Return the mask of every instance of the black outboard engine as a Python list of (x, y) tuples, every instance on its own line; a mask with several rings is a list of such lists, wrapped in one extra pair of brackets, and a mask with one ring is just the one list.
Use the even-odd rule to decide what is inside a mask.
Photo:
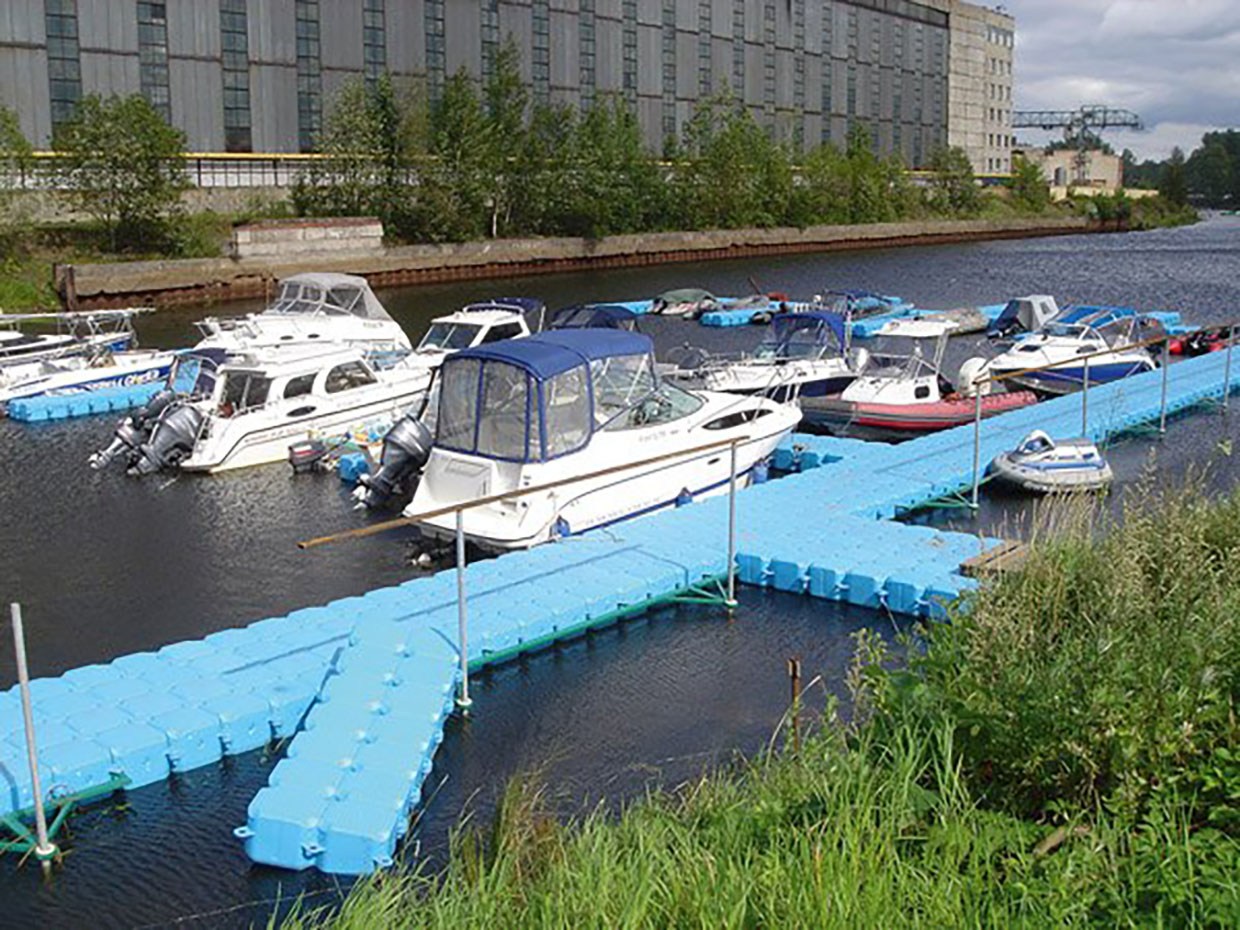
[(175, 467), (192, 453), (205, 416), (200, 410), (190, 404), (178, 403), (166, 408), (155, 423), (148, 439), (131, 458), (128, 473), (136, 476), (153, 474), (164, 468)]
[(430, 431), (422, 421), (412, 413), (407, 413), (385, 434), (378, 468), (373, 474), (361, 476), (355, 493), (359, 501), (368, 508), (376, 508), (382, 506), (408, 482), (414, 480), (429, 459), (433, 442)]
[(91, 468), (97, 470), (104, 468), (112, 461), (123, 453), (127, 453), (131, 458), (138, 453), (140, 446), (149, 439), (153, 427), (166, 408), (176, 400), (176, 394), (167, 388), (155, 394), (146, 404), (133, 414), (119, 421), (112, 442), (105, 448), (93, 454), (88, 461)]

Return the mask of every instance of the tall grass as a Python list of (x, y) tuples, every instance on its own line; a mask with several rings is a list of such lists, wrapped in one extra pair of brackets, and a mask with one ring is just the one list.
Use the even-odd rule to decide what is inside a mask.
[(862, 635), (852, 675), (857, 705), (847, 726), (832, 712), (799, 752), (774, 752), (667, 793), (652, 794), (611, 818), (597, 811), (565, 826), (551, 815), (536, 782), (520, 779), (509, 786), (490, 831), (460, 830), (443, 874), (392, 873), (361, 883), (338, 911), (293, 915), (290, 927), (616, 927), (1233, 925), (1240, 920), (1240, 771), (1234, 708), (1240, 671), (1240, 497), (1213, 503), (1190, 491), (1143, 495), (1129, 506), (1120, 525), (1098, 527), (1099, 514), (1079, 504), (1054, 512), (1054, 537), (1042, 536), (1025, 568), (985, 587), (945, 623), (924, 629), (907, 665), (894, 669), (880, 640)]

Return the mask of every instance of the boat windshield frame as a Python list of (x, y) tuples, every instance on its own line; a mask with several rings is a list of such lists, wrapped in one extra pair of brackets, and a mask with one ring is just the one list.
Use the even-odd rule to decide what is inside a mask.
[[(910, 380), (927, 375), (939, 375), (942, 369), (942, 361), (947, 347), (948, 333), (937, 336), (885, 336), (882, 341), (899, 340), (910, 345), (898, 345), (906, 351), (884, 351), (882, 344), (871, 350), (866, 374), (872, 376), (880, 374)], [(933, 353), (928, 357), (921, 349), (924, 343), (934, 343)]]
[[(538, 375), (516, 362), (491, 357), (449, 356), (437, 374), (439, 393), (435, 423), (435, 446), (446, 451), (499, 461), (529, 464), (548, 462), (586, 449), (596, 433), (648, 426), (683, 418), (701, 408), (705, 401), (692, 392), (669, 384), (659, 377), (652, 350), (595, 358), (548, 375)], [(606, 396), (617, 397), (617, 402), (607, 404)]]
[[(487, 328), (484, 323), (458, 319), (433, 320), (417, 346), (416, 352), (454, 352), (473, 346), (479, 337)], [(431, 336), (440, 329), (447, 329), (447, 340), (431, 343)], [(452, 339), (458, 332), (471, 334), (469, 340), (461, 344), (453, 344)]]
[[(165, 382), (167, 388), (179, 397), (191, 400), (202, 399), (212, 397), (219, 380), (219, 370), (222, 360), (200, 351), (181, 355), (175, 358)], [(183, 376), (186, 383), (182, 386)]]
[[(776, 363), (781, 361), (802, 360), (818, 361), (834, 351), (841, 355), (847, 350), (836, 331), (827, 320), (812, 314), (780, 314), (772, 320), (770, 333), (761, 340), (752, 356), (752, 360)], [(800, 340), (796, 338), (798, 334), (810, 333), (809, 339)], [(803, 345), (806, 351), (791, 351), (793, 346)]]

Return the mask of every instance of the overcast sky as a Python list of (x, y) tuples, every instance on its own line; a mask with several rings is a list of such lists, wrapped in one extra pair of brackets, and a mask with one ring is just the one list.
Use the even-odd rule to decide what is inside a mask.
[[(1015, 109), (1072, 109), (1091, 102), (1132, 109), (1145, 120), (1146, 132), (1110, 131), (1102, 134), (1118, 151), (1129, 147), (1141, 158), (1165, 158), (1177, 144), (1188, 153), (1199, 144), (1201, 135), (1214, 128), (1240, 128), (1240, 0), (1006, 0), (1005, 5), (1018, 23), (1013, 97)], [(1047, 134), (1021, 130), (1018, 137), (1032, 141), (1043, 140)]]

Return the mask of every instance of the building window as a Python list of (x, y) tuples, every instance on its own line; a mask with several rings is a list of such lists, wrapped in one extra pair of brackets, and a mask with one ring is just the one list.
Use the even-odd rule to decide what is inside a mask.
[(427, 72), (428, 93), (431, 101), (436, 103), (440, 98), (444, 83), (446, 62), (445, 55), (445, 18), (444, 0), (424, 0), (425, 59)]
[(372, 87), (378, 79), (386, 70), (386, 41), (385, 0), (364, 0), (363, 11), (363, 71), (365, 81), (368, 87)]
[(793, 18), (793, 104), (795, 116), (793, 135), (793, 143), (796, 150), (801, 151), (804, 137), (805, 89), (805, 0), (793, 0), (792, 8)]
[(225, 150), (229, 152), (248, 152), (252, 149), (247, 18), (246, 0), (220, 0), (223, 94)]
[(745, 0), (733, 0), (733, 27), (732, 38), (733, 66), (732, 70), (733, 88), (735, 95), (743, 102), (745, 94)]
[(663, 0), (662, 11), (662, 131), (664, 139), (674, 139), (677, 134), (675, 107), (676, 85), (676, 0)]
[(822, 21), (823, 25), (821, 53), (821, 110), (822, 114), (821, 141), (825, 143), (831, 141), (831, 117), (833, 110), (832, 88), (833, 66), (832, 58), (833, 34), (833, 9), (831, 4), (824, 4), (822, 12)]
[(765, 0), (763, 7), (763, 106), (768, 119), (773, 119), (776, 99), (776, 75), (775, 52), (776, 28), (776, 13), (774, 0)]
[(144, 97), (167, 121), (171, 122), (168, 57), (166, 4), (162, 2), (143, 2), (139, 1), (137, 7), (140, 90)]
[(582, 107), (587, 107), (593, 102), (596, 86), (596, 39), (595, 0), (579, 0), (580, 9), (579, 16), (579, 48), (580, 96)]
[(322, 127), (322, 93), (319, 0), (295, 0), (299, 144), (301, 151), (313, 151)]
[(846, 112), (850, 119), (857, 114), (857, 67), (855, 61), (850, 59), (847, 68), (847, 85)]
[(711, 0), (699, 0), (698, 7), (698, 63), (699, 91), (702, 96), (711, 94), (713, 81), (711, 45), (712, 41), (712, 5)]
[(72, 119), (76, 106), (82, 95), (81, 74), (76, 0), (45, 0), (45, 25), (47, 37), (48, 70), (52, 124), (53, 130)]
[(533, 89), (533, 99), (536, 104), (546, 104), (549, 98), (550, 76), (550, 21), (548, 0), (533, 0), (532, 9), (532, 40), (531, 69)]
[(636, 99), (637, 87), (637, 0), (622, 0), (622, 64), (623, 70), (622, 85), (625, 96), (631, 102)]

